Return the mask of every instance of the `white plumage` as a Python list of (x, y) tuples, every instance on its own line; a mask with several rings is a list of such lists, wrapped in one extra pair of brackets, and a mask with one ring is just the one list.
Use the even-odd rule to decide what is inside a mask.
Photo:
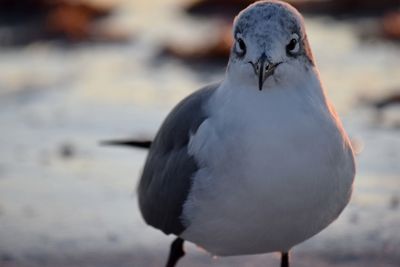
[(322, 230), (336, 218), (346, 205), (350, 197), (354, 173), (353, 157), (349, 141), (337, 117), (325, 99), (316, 69), (311, 68), (300, 75), (303, 79), (293, 79), (293, 88), (280, 86), (262, 91), (231, 85), (229, 78), (222, 83), (210, 100), (206, 108), (209, 116), (190, 139), (189, 151), (199, 163), (201, 169), (192, 177), (193, 183), (188, 199), (184, 205), (183, 217), (188, 226), (181, 236), (185, 239), (194, 242), (216, 255), (235, 255), (285, 251)]

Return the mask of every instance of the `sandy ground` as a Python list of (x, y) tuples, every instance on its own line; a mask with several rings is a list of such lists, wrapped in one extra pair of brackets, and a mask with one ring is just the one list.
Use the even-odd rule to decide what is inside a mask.
[[(122, 251), (114, 253), (106, 252), (97, 252), (57, 256), (53, 255), (28, 255), (23, 259), (6, 258), (4, 255), (0, 266), (8, 267), (17, 266), (30, 266), (34, 267), (39, 266), (52, 266), (67, 267), (80, 266), (84, 267), (89, 266), (107, 267), (114, 266), (126, 267), (130, 266), (141, 267), (139, 266), (155, 267), (164, 266), (167, 256), (166, 250), (155, 251), (141, 250), (134, 250), (132, 251)], [(322, 254), (315, 253), (311, 254), (299, 253), (294, 252), (291, 256), (291, 266), (296, 267), (307, 267), (311, 266), (330, 267), (353, 267), (357, 266), (372, 267), (394, 267), (399, 266), (399, 256), (368, 253), (355, 254), (351, 253), (335, 254), (330, 253)], [(246, 256), (223, 258), (213, 258), (204, 254), (194, 253), (191, 251), (181, 259), (178, 266), (208, 267), (215, 266), (226, 267), (230, 266), (235, 267), (252, 267), (279, 266), (280, 259), (278, 254)]]
[[(146, 155), (145, 151), (104, 148), (98, 145), (99, 141), (110, 138), (133, 136), (152, 137), (169, 110), (183, 97), (202, 85), (221, 79), (224, 69), (210, 73), (205, 70), (200, 74), (174, 60), (160, 60), (154, 57), (163, 41), (174, 40), (195, 42), (213, 26), (212, 22), (189, 19), (177, 12), (172, 1), (156, 3), (121, 1), (122, 5), (109, 20), (110, 25), (130, 30), (136, 37), (126, 44), (111, 45), (97, 44), (85, 44), (67, 48), (50, 43), (40, 43), (20, 48), (0, 48), (0, 266), (130, 266), (139, 267), (163, 266), (171, 239), (144, 224), (138, 211), (134, 190)], [(307, 19), (310, 40), (328, 93), (343, 119), (344, 124), (359, 152), (357, 156), (358, 171), (352, 201), (338, 220), (320, 234), (300, 245), (293, 251), (293, 266), (380, 266), (385, 267), (400, 266), (400, 157), (399, 108), (392, 107), (379, 112), (364, 104), (362, 99), (382, 96), (400, 87), (400, 48), (392, 43), (362, 43), (355, 36), (356, 28), (353, 24), (318, 18)], [(179, 266), (278, 266), (279, 258), (274, 254), (214, 259), (190, 244), (186, 247), (188, 255)]]

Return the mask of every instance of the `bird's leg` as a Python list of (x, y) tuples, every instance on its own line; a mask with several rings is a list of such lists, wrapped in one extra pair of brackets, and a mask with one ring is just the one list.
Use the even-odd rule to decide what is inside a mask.
[(185, 255), (185, 253), (183, 249), (184, 240), (179, 237), (172, 242), (170, 249), (170, 252), (169, 257), (167, 262), (166, 267), (175, 267), (176, 263), (180, 260), (179, 259)]
[(289, 267), (289, 252), (281, 252), (281, 267)]

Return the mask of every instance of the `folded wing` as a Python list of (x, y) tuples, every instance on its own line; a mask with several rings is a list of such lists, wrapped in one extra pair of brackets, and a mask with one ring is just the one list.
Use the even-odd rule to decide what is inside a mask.
[(205, 104), (218, 86), (219, 85), (211, 85), (195, 92), (180, 102), (171, 112), (165, 120), (152, 143), (149, 152), (144, 168), (142, 176), (138, 186), (139, 206), (145, 221), (152, 226), (161, 230), (167, 234), (173, 233), (179, 235), (185, 228), (181, 220), (181, 216), (184, 202), (187, 198), (192, 183), (191, 179), (198, 168), (198, 166), (194, 158), (188, 154), (188, 146), (190, 135), (194, 134), (203, 121), (207, 118), (207, 112), (205, 109)]

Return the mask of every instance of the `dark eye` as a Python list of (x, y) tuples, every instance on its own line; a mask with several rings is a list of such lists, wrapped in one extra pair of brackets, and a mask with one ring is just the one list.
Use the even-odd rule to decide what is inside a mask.
[(286, 48), (287, 48), (288, 53), (289, 52), (291, 52), (296, 48), (297, 44), (297, 40), (295, 39), (291, 39), (289, 43)]
[(240, 56), (244, 56), (246, 52), (246, 46), (244, 41), (242, 40), (244, 39), (238, 38), (236, 42), (235, 49), (236, 53)]
[(299, 41), (298, 43), (299, 38), (298, 34), (294, 33), (293, 33), (289, 42), (286, 47), (286, 50), (288, 54), (294, 54), (298, 52), (300, 48)]

